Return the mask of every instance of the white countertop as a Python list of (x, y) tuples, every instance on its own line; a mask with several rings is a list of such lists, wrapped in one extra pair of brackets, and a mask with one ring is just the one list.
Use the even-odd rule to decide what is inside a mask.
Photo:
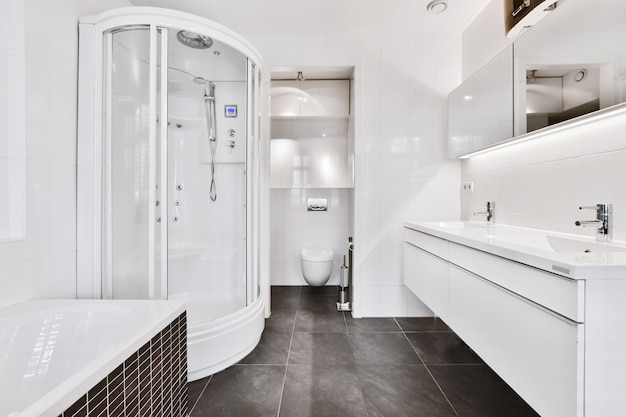
[(404, 221), (404, 227), (434, 236), (553, 273), (573, 279), (626, 279), (626, 242), (614, 241), (607, 244), (596, 242), (595, 238), (536, 229), (480, 222), (428, 222)]

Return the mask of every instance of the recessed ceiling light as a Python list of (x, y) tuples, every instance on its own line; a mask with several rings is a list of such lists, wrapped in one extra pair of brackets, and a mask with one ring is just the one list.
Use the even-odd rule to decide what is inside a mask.
[(427, 6), (427, 11), (437, 14), (444, 12), (448, 7), (448, 5), (447, 0), (432, 0)]

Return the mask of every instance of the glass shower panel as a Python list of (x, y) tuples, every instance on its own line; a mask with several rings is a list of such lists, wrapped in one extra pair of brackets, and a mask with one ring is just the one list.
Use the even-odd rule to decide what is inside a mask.
[(105, 203), (105, 248), (104, 263), (105, 277), (109, 278), (108, 288), (103, 288), (103, 295), (118, 299), (130, 298), (143, 299), (149, 298), (149, 255), (151, 246), (148, 239), (150, 224), (149, 206), (154, 203), (150, 198), (150, 133), (149, 129), (150, 85), (146, 81), (149, 77), (150, 29), (142, 27), (113, 32), (109, 38), (108, 53), (111, 64), (107, 66), (107, 86), (109, 102), (104, 105), (108, 110), (108, 122), (105, 127), (106, 132), (105, 149), (106, 160)]
[(168, 299), (186, 299), (190, 325), (218, 319), (239, 311), (247, 305), (246, 239), (247, 211), (246, 139), (247, 127), (247, 58), (240, 52), (216, 39), (212, 39), (212, 47), (203, 49), (191, 48), (177, 39), (178, 31), (173, 29), (169, 31), (168, 56), (168, 150), (169, 190), (168, 203)]

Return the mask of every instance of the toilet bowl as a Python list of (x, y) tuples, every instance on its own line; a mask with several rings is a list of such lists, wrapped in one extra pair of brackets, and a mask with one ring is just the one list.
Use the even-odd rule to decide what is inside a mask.
[(331, 249), (315, 248), (303, 248), (300, 255), (301, 261), (301, 267), (303, 276), (308, 285), (313, 286), (324, 286), (328, 281), (332, 272), (334, 253)]

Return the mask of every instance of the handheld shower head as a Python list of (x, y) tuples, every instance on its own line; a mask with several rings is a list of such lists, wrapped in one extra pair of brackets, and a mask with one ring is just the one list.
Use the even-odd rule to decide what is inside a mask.
[(207, 80), (202, 77), (195, 77), (193, 80), (194, 83), (199, 84), (204, 86), (205, 90), (205, 97), (209, 97), (213, 98), (215, 93), (215, 84), (211, 81)]

